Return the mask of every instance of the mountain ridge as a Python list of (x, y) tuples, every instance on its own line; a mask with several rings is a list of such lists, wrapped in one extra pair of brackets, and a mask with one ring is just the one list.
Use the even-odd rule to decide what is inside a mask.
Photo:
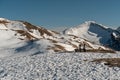
[[(107, 45), (107, 46), (112, 48), (116, 50), (120, 50), (120, 49), (118, 49), (120, 42), (119, 42), (116, 44), (114, 44), (114, 42), (112, 38), (112, 37), (116, 38), (114, 37), (116, 36), (112, 35), (113, 33), (119, 36), (120, 36), (120, 34), (117, 30), (116, 28), (116, 30), (105, 26), (101, 24), (95, 23), (97, 22), (89, 21), (87, 22), (86, 22), (82, 24), (77, 26), (78, 27), (73, 27), (68, 29), (63, 32), (65, 34), (69, 35), (73, 35), (84, 38), (85, 39), (94, 43), (103, 45)], [(112, 47), (113, 43), (116, 47), (117, 44), (117, 49), (115, 46), (114, 48)]]
[[(81, 38), (75, 35), (69, 35), (63, 34), (53, 31), (49, 30), (39, 26), (36, 26), (26, 21), (12, 21), (7, 19), (1, 18), (0, 19), (0, 34), (3, 34), (1, 35), (0, 36), (0, 41), (2, 44), (0, 46), (0, 51), (2, 51), (8, 55), (9, 52), (12, 52), (13, 54), (20, 53), (27, 53), (34, 54), (42, 52), (50, 51), (55, 52), (63, 52), (72, 51), (72, 52), (76, 49), (78, 49), (80, 44), (85, 44), (87, 50), (104, 50), (111, 51), (111, 49), (106, 47), (99, 44), (95, 44), (90, 41), (86, 39), (81, 37)], [(90, 32), (89, 34), (91, 34)], [(3, 53), (2, 55), (4, 55)], [(6, 43), (7, 42), (9, 43)]]

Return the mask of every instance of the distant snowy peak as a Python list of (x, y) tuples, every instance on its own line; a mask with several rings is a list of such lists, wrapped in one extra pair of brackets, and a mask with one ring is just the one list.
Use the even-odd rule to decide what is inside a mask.
[(116, 30), (105, 26), (101, 24), (99, 24), (94, 21), (88, 21), (86, 22), (85, 22), (82, 24), (76, 27), (73, 27), (65, 30), (63, 33), (69, 35), (73, 35), (79, 37), (80, 37), (89, 41), (95, 44), (101, 44), (112, 48), (116, 50), (120, 50), (120, 36), (119, 38), (120, 34), (120, 28), (119, 28)]
[(0, 18), (0, 21), (10, 21), (8, 19), (4, 18)]
[(117, 30), (118, 31), (120, 32), (120, 27), (118, 27)]
[(91, 24), (95, 24), (105, 28), (109, 28), (108, 27), (96, 22), (97, 21), (85, 21), (84, 24), (89, 24), (90, 27)]
[(99, 24), (94, 21), (87, 21), (83, 23), (82, 24), (77, 26), (78, 27), (73, 27), (65, 30), (64, 33), (67, 34), (74, 35), (79, 37), (83, 37), (83, 34), (90, 33), (92, 33), (93, 31), (93, 33), (97, 31), (98, 31), (98, 33), (100, 32), (98, 30), (102, 31), (100, 30), (105, 31), (106, 29), (110, 29), (109, 28), (101, 24)]
[(71, 28), (64, 31), (65, 34), (79, 36), (77, 37), (81, 37), (88, 40), (89, 41), (99, 44), (102, 43), (102, 44), (106, 44), (109, 39), (111, 38), (111, 34), (114, 30), (105, 26), (101, 24), (99, 24), (94, 21), (87, 21), (82, 24), (76, 27)]

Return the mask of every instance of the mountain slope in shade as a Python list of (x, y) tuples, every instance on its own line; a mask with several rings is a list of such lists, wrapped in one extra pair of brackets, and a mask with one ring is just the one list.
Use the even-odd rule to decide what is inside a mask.
[(110, 49), (100, 45), (94, 44), (93, 43), (89, 41), (84, 38), (82, 38), (72, 35), (68, 35), (60, 34), (54, 31), (51, 31), (39, 26), (32, 25), (32, 24), (25, 21), (13, 21), (2, 18), (0, 18), (0, 43), (1, 41), (0, 49), (1, 53), (5, 53), (4, 54), (0, 54), (0, 56), (4, 56), (15, 53), (22, 53), (37, 54), (42, 52), (49, 51), (60, 52), (73, 51), (78, 48), (79, 44), (84, 44), (86, 45), (86, 49), (91, 50), (95, 50), (99, 49), (106, 50), (110, 50)]
[(119, 32), (120, 32), (120, 28), (119, 26), (116, 30)]
[[(96, 22), (92, 21), (88, 21), (76, 27), (71, 28), (64, 31), (64, 34), (73, 35), (84, 38), (85, 39), (91, 42), (96, 44), (100, 44), (108, 46), (114, 49), (119, 50), (120, 50), (119, 47), (120, 49), (120, 46), (115, 43), (115, 41), (113, 41), (113, 37), (116, 37), (114, 35), (112, 36), (113, 33), (117, 35), (120, 35), (120, 33), (116, 30), (109, 28), (101, 24), (97, 24)], [(115, 45), (114, 46), (114, 47), (111, 46)], [(118, 44), (120, 44), (119, 42)]]

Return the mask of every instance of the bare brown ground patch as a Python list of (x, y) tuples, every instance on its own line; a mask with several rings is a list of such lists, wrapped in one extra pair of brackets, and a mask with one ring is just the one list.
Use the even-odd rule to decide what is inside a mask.
[(56, 34), (61, 34), (59, 32), (53, 31), (52, 32)]
[(71, 47), (78, 48), (78, 46), (74, 44), (69, 41), (67, 42), (71, 45), (73, 46)]
[[(13, 30), (16, 31), (18, 33), (22, 36), (24, 36), (29, 40), (37, 39), (37, 38), (33, 36), (26, 31), (20, 30)], [(22, 40), (22, 39), (21, 38), (21, 40)]]
[(60, 45), (56, 44), (55, 43), (54, 47), (47, 48), (47, 50), (54, 50), (56, 52), (61, 52), (66, 51), (64, 47)]
[(71, 35), (74, 39), (78, 38), (80, 38), (74, 35), (69, 34), (70, 37)]
[[(23, 24), (27, 25), (25, 27), (30, 31), (32, 29), (38, 30), (40, 32), (41, 36), (45, 34), (50, 35), (48, 36), (52, 36), (52, 32), (51, 34), (47, 29), (41, 27), (37, 27), (29, 23), (24, 21), (24, 23), (22, 20)], [(56, 33), (57, 33), (57, 32), (56, 31)]]
[(2, 20), (1, 22), (0, 20), (0, 24), (4, 24), (7, 28), (7, 25), (5, 24), (9, 23), (9, 22)]
[(95, 59), (91, 62), (102, 63), (100, 62), (105, 62), (104, 65), (106, 65), (110, 67), (120, 67), (120, 58), (102, 58), (100, 59)]
[(8, 22), (3, 20), (1, 21), (0, 22), (0, 23), (5, 24), (10, 22)]
[(42, 35), (46, 34), (50, 36), (53, 36), (52, 33), (50, 33), (47, 29), (41, 28), (38, 29), (41, 34)]
[(46, 39), (52, 42), (53, 43), (58, 43), (58, 41), (51, 39)]
[(86, 52), (92, 52), (105, 53), (117, 53), (113, 50), (105, 50), (93, 49), (88, 49), (90, 50), (86, 50)]
[(35, 29), (37, 30), (37, 27), (27, 22), (23, 21), (22, 21), (24, 25), (27, 25), (25, 26), (28, 30)]

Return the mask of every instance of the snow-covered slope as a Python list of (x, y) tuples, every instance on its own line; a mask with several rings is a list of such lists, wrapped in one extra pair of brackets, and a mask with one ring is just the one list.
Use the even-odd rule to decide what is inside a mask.
[[(113, 34), (113, 30), (108, 28), (102, 27), (100, 27), (102, 26), (97, 24), (96, 23), (97, 27), (94, 27), (95, 22), (87, 22), (76, 28), (71, 28), (71, 30), (66, 30), (65, 32), (66, 34), (60, 34), (54, 31), (51, 31), (41, 27), (33, 25), (30, 23), (23, 21), (12, 21), (7, 19), (1, 18), (0, 19), (0, 80), (81, 80), (119, 80), (120, 72), (120, 68), (116, 67), (112, 67), (110, 68), (102, 63), (97, 64), (99, 63), (90, 62), (95, 59), (104, 58), (119, 58), (120, 54), (118, 53), (114, 54), (108, 53), (107, 52), (113, 51), (112, 50), (104, 46), (93, 43), (91, 40), (94, 39), (96, 43), (100, 43), (100, 41), (101, 37), (105, 37), (102, 32), (106, 33), (106, 36), (110, 35), (110, 31), (111, 32), (113, 41), (115, 42), (115, 46), (120, 40), (119, 39), (119, 33), (115, 32)], [(85, 52), (78, 53), (74, 52), (74, 49), (78, 49), (80, 43), (83, 48), (82, 44), (83, 45), (84, 43), (88, 52), (84, 53)], [(94, 28), (101, 31), (101, 32), (98, 32), (94, 30)], [(99, 51), (102, 51), (106, 53), (100, 53), (99, 53)], [(91, 25), (92, 23), (92, 27), (88, 27)], [(68, 34), (68, 33), (71, 35), (65, 35)]]
[[(40, 51), (43, 51), (43, 49), (41, 48), (44, 47), (46, 46), (44, 45), (49, 46), (50, 44), (50, 43), (48, 44), (49, 41), (46, 39), (52, 37), (56, 34), (57, 34), (57, 33), (46, 29), (41, 27), (35, 26), (27, 22), (23, 21), (13, 21), (2, 18), (0, 18), (0, 43), (1, 43), (0, 47), (0, 51), (2, 51), (0, 55), (0, 56), (4, 56), (8, 55), (7, 56), (12, 53), (13, 55), (13, 53), (17, 53), (21, 52), (22, 53), (26, 52), (31, 53), (35, 53)], [(42, 50), (39, 50), (41, 49), (42, 49)]]
[[(65, 30), (64, 33), (64, 34), (73, 35), (84, 38), (85, 39), (91, 42), (96, 44), (100, 44), (105, 45), (110, 47), (112, 43), (113, 44), (115, 43), (113, 42), (112, 41), (112, 36), (110, 36), (114, 33), (120, 35), (120, 33), (118, 31), (111, 28), (105, 26), (101, 24), (97, 24), (96, 22), (92, 21), (88, 21), (76, 27), (70, 28)], [(116, 49), (116, 48), (117, 47), (113, 48)]]
[[(101, 45), (95, 44), (85, 39), (90, 37), (91, 36), (86, 33), (89, 27), (87, 26), (91, 24), (82, 24), (81, 30), (80, 28), (79, 30), (84, 34), (80, 34), (80, 33), (76, 31), (75, 36), (73, 35), (66, 35), (58, 33), (54, 31), (51, 31), (39, 26), (32, 25), (32, 24), (25, 21), (12, 21), (7, 19), (1, 18), (0, 19), (0, 40), (1, 44), (0, 47), (0, 51), (2, 51), (2, 53), (1, 52), (0, 56), (5, 56), (9, 54), (22, 53), (36, 54), (41, 52), (50, 51), (58, 52), (73, 51), (79, 47), (79, 44), (85, 44), (87, 50), (95, 50), (99, 49), (106, 50), (111, 50)], [(76, 37), (79, 35), (83, 36), (81, 35), (86, 34), (84, 38)], [(89, 34), (95, 35), (97, 34), (90, 33)], [(69, 34), (69, 31), (65, 31), (68, 32)], [(92, 37), (96, 38), (95, 36)], [(83, 26), (86, 25), (86, 27)], [(5, 54), (2, 54), (3, 52)], [(73, 31), (72, 33), (74, 33)], [(83, 29), (85, 30), (82, 30)]]
[(46, 29), (39, 26), (40, 27), (36, 26), (35, 26), (27, 22), (23, 21), (11, 21), (6, 19), (0, 18), (0, 30), (7, 30), (14, 31), (16, 33), (15, 36), (18, 35), (20, 35), (18, 36), (22, 38), (20, 39), (28, 39), (33, 40), (34, 39), (38, 39), (48, 36), (53, 36), (55, 33), (51, 31)]
[(105, 63), (95, 63), (91, 62), (93, 59), (98, 58), (96, 59), (103, 58), (115, 58), (120, 57), (120, 53), (115, 54), (111, 54), (107, 53), (106, 54), (102, 53), (61, 53), (57, 54), (51, 53), (40, 53), (42, 54), (34, 55), (26, 55), (16, 56), (12, 56), (5, 58), (0, 58), (0, 80), (119, 80), (120, 76), (120, 68), (118, 67), (109, 67), (105, 65), (103, 64)]

